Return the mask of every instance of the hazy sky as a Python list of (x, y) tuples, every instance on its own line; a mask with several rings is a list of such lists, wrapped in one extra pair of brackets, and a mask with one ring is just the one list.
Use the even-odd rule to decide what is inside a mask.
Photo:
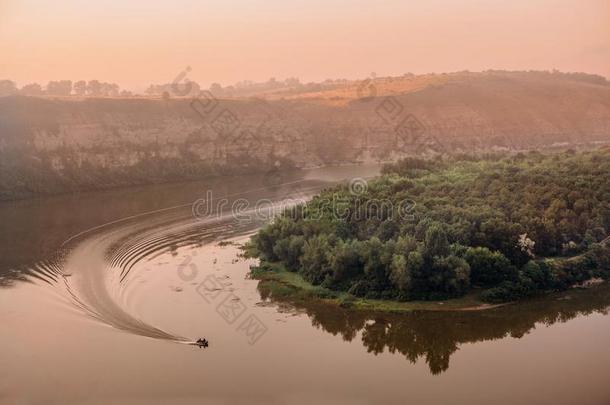
[(97, 2), (82, 0), (0, 0), (0, 77), (16, 80), (20, 84), (61, 79), (95, 79), (117, 82), (123, 87), (141, 89), (152, 83), (170, 82), (186, 65), (193, 68), (188, 77), (206, 86), (215, 81), (224, 85), (245, 79), (260, 81), (273, 77), (281, 79), (294, 75), (304, 81), (317, 81), (329, 78), (360, 78), (375, 72), (379, 75), (495, 69), (554, 69), (598, 73), (610, 78), (610, 0), (422, 0), (418, 1), (378, 0), (218, 0), (106, 0)]

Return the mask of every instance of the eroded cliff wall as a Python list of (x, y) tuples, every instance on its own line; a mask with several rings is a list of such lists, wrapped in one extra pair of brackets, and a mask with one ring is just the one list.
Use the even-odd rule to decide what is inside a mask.
[(421, 155), (492, 150), (516, 150), (568, 146), (599, 145), (610, 141), (610, 85), (524, 74), (460, 76), (436, 81), (413, 91), (387, 90), (358, 97), (307, 97), (274, 100), (252, 99), (220, 100), (206, 93), (197, 99), (51, 99), (27, 97), (0, 97), (0, 199), (20, 198), (34, 195), (126, 185), (201, 178), (207, 176), (269, 170), (274, 167), (307, 167), (368, 161), (389, 161), (405, 155)]

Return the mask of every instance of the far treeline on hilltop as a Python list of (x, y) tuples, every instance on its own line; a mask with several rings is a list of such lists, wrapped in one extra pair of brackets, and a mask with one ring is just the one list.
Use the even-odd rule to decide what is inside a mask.
[[(261, 259), (261, 266), (253, 272), (264, 278), (265, 274), (287, 272), (296, 274), (307, 282), (349, 300), (357, 297), (401, 301), (450, 299), (473, 293), (484, 301), (494, 303), (512, 301), (548, 291), (563, 290), (579, 284), (610, 278), (610, 150), (578, 153), (571, 151), (547, 155), (536, 152), (512, 155), (466, 156), (429, 160), (410, 158), (385, 166), (383, 175), (355, 191), (347, 185), (326, 190), (309, 202), (288, 209), (253, 237), (247, 249), (248, 255)], [(410, 203), (407, 216), (402, 211), (405, 200)]]

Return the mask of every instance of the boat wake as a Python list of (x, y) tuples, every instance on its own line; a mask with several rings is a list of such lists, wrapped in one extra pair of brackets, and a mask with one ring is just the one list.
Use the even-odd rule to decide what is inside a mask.
[[(250, 219), (244, 219), (243, 215), (237, 218), (229, 214), (195, 219), (190, 204), (130, 217), (94, 228), (69, 239), (55, 259), (39, 263), (31, 268), (28, 273), (33, 282), (44, 283), (60, 289), (62, 296), (81, 312), (98, 321), (117, 329), (141, 336), (194, 345), (193, 339), (169, 332), (150, 324), (134, 313), (127, 304), (132, 299), (129, 287), (130, 281), (138, 278), (138, 274), (132, 274), (142, 270), (138, 263), (152, 260), (161, 255), (174, 252), (178, 249), (190, 246), (203, 246), (250, 233), (267, 221), (252, 215)], [(313, 194), (313, 188), (308, 188), (309, 193)]]

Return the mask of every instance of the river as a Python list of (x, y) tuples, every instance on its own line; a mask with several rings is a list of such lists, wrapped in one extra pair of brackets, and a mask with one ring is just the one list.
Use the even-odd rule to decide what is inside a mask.
[[(296, 305), (277, 299), (247, 275), (253, 261), (242, 258), (238, 247), (270, 217), (269, 210), (309, 198), (322, 188), (353, 177), (367, 178), (379, 172), (376, 166), (353, 166), (159, 185), (85, 193), (0, 204), (0, 402), (35, 404), (136, 404), (141, 403), (214, 404), (609, 404), (610, 400), (607, 373), (610, 362), (610, 287), (604, 286), (585, 291), (577, 290), (486, 311), (442, 312), (417, 312), (403, 315), (359, 312), (318, 303)], [(207, 349), (191, 345), (200, 336), (210, 341)]]

